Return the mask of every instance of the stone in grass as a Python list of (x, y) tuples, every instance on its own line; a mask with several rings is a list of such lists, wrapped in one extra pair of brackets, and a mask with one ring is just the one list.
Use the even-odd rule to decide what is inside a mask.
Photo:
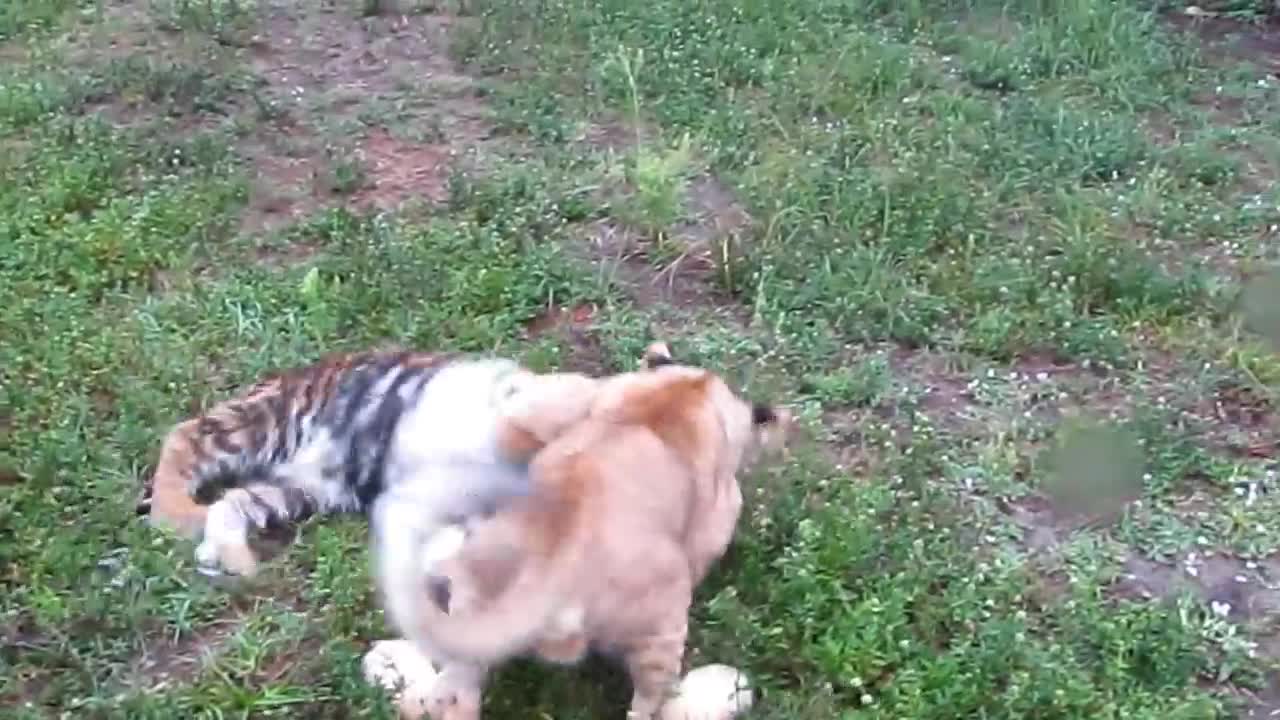
[[(658, 720), (732, 720), (752, 707), (753, 695), (745, 675), (736, 669), (725, 665), (713, 664), (694, 669), (682, 679), (675, 694), (661, 709)], [(430, 661), (415, 649), (408, 640), (400, 639), (377, 641), (362, 661), (366, 682), (382, 687), (395, 697), (400, 717), (404, 720), (423, 720), (427, 717), (426, 702), (439, 673)]]

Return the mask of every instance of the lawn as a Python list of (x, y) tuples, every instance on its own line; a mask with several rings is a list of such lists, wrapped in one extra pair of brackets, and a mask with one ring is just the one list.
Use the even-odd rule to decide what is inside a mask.
[[(1134, 0), (398, 0), (6, 0), (0, 10), (0, 707), (3, 718), (392, 718), (391, 704), (360, 678), (360, 656), (389, 632), (370, 583), (363, 519), (317, 520), (259, 580), (225, 589), (194, 572), (191, 546), (144, 526), (133, 508), (168, 427), (268, 370), (378, 343), (509, 353), (535, 366), (604, 372), (630, 367), (648, 341), (664, 338), (684, 360), (720, 370), (752, 395), (795, 407), (804, 425), (788, 459), (743, 477), (748, 499), (734, 547), (697, 595), (690, 662), (726, 662), (744, 669), (760, 688), (755, 719), (1267, 718), (1280, 709), (1280, 483), (1276, 476), (1280, 325), (1280, 28), (1261, 15), (1270, 2), (1151, 3)], [(630, 693), (621, 672), (601, 662), (566, 671), (523, 662), (505, 667), (486, 697), (487, 718), (621, 719)]]

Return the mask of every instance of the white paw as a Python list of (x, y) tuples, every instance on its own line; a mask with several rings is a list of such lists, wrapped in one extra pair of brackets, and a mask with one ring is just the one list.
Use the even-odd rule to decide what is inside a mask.
[(259, 563), (253, 550), (245, 543), (219, 543), (213, 538), (207, 538), (196, 547), (195, 555), (197, 572), (215, 578), (247, 578), (255, 576), (259, 569)]
[(438, 671), (431, 661), (420, 652), (416, 648), (410, 641), (402, 639), (376, 641), (362, 662), (366, 681), (393, 692), (407, 686), (434, 683), (438, 675)]
[(230, 580), (234, 579), (235, 573), (224, 567), (222, 559), (223, 554), (219, 545), (210, 539), (206, 539), (198, 545), (195, 552), (196, 570), (201, 574), (211, 578)]
[(206, 538), (197, 547), (195, 551), (195, 557), (197, 564), (199, 570), (203, 573), (213, 575), (222, 574), (218, 567), (218, 559), (219, 555), (217, 545), (210, 539)]
[(677, 694), (664, 704), (659, 714), (659, 720), (731, 720), (750, 709), (753, 703), (753, 694), (745, 675), (735, 668), (726, 665), (712, 664), (691, 670), (681, 681), (677, 689)]
[(365, 680), (371, 684), (381, 687), (395, 697), (402, 718), (422, 718), (426, 716), (431, 691), (440, 675), (437, 668), (406, 639), (376, 641), (362, 662)]

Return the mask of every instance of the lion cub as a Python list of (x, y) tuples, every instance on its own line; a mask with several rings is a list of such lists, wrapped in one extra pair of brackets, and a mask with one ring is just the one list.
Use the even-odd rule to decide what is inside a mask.
[[(409, 483), (381, 498), (374, 510), (374, 552), (378, 583), (390, 620), (424, 655), (443, 664), (442, 674), (428, 707), (434, 719), (466, 720), (480, 717), (480, 696), (489, 668), (517, 654), (532, 654), (560, 663), (576, 663), (592, 648), (622, 659), (635, 687), (628, 718), (653, 719), (680, 676), (693, 590), (729, 546), (743, 502), (736, 474), (763, 449), (780, 447), (792, 420), (789, 412), (744, 402), (716, 373), (675, 364), (660, 343), (646, 353), (646, 369), (596, 380), (586, 418), (551, 440), (534, 455), (528, 468), (532, 492), (487, 518), (467, 518), (445, 533), (423, 538), (411, 489), (435, 483)], [(449, 468), (422, 468), (422, 472), (448, 474)]]

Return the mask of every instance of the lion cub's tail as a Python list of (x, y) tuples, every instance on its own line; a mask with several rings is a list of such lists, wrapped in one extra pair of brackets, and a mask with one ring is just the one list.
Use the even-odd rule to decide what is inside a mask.
[(578, 535), (580, 504), (573, 498), (528, 497), (527, 503), (556, 503), (548, 512), (536, 512), (525, 515), (537, 523), (522, 539), (525, 545), (515, 549), (522, 558), (515, 578), (491, 601), (478, 606), (450, 609), (449, 589), (444, 590), (445, 598), (433, 597), (432, 575), (435, 565), (467, 544), (467, 529), (425, 522), (418, 503), (401, 493), (390, 493), (379, 499), (374, 511), (376, 568), (385, 606), (394, 625), (436, 662), (461, 661), (488, 665), (530, 647), (567, 600), (562, 591), (568, 589), (582, 561), (584, 544)]

